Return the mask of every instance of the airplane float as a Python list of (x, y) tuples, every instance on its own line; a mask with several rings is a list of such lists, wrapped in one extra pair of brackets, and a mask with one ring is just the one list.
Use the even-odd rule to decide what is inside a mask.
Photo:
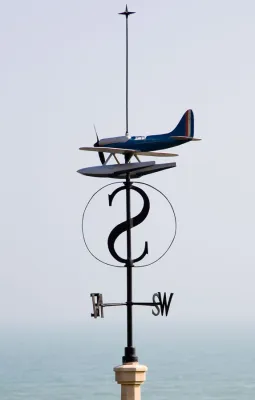
[[(194, 115), (192, 110), (187, 110), (174, 130), (165, 134), (161, 134), (142, 136), (129, 136), (128, 129), (128, 47), (126, 47), (126, 135), (122, 136), (99, 139), (96, 129), (94, 126), (97, 140), (93, 147), (81, 147), (80, 150), (91, 151), (97, 152), (102, 165), (93, 167), (84, 168), (76, 171), (84, 175), (96, 177), (100, 177), (125, 178), (128, 173), (130, 178), (138, 178), (144, 175), (175, 167), (176, 163), (155, 164), (155, 161), (145, 162), (140, 161), (139, 156), (168, 157), (174, 157), (178, 154), (159, 152), (156, 151), (175, 147), (190, 141), (201, 140), (194, 138)], [(128, 11), (127, 6), (125, 12), (119, 14), (126, 15), (126, 24), (129, 15), (134, 13)], [(120, 163), (117, 157), (118, 154), (124, 155), (124, 163)], [(113, 157), (117, 164), (108, 164), (109, 160)], [(130, 161), (133, 155), (138, 162), (132, 163)], [(110, 153), (106, 159), (104, 153)], [(126, 46), (128, 42), (126, 39)]]

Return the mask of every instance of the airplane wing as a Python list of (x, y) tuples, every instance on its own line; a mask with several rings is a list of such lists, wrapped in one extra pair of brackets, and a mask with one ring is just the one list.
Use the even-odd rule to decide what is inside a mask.
[(159, 153), (151, 151), (147, 152), (138, 151), (129, 149), (114, 148), (108, 147), (81, 147), (80, 150), (91, 151), (108, 153), (115, 154), (125, 154), (150, 156), (159, 157), (171, 157), (178, 156), (177, 154), (169, 153)]
[(173, 157), (178, 156), (178, 154), (170, 153), (159, 152), (149, 151), (145, 152), (139, 151), (135, 151), (135, 154), (141, 156), (147, 156), (164, 157)]
[(183, 136), (171, 136), (170, 138), (172, 139), (187, 141), (187, 140), (190, 141), (199, 141), (202, 139), (198, 138)]
[(116, 148), (106, 147), (81, 147), (80, 150), (90, 151), (101, 152), (115, 154), (133, 154), (137, 152), (135, 150), (125, 149)]

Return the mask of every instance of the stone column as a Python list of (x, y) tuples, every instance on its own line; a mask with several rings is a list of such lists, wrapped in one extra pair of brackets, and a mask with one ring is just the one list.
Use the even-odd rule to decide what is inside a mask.
[(130, 362), (132, 363), (127, 363), (120, 366), (114, 368), (115, 374), (115, 379), (119, 385), (121, 383), (121, 400), (141, 400), (141, 392), (140, 385), (145, 382), (146, 377), (146, 373), (148, 369), (145, 365), (141, 365), (137, 362)]

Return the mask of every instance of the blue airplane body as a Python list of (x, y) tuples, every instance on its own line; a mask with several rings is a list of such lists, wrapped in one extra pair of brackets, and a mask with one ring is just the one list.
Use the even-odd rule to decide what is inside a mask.
[[(125, 141), (118, 141), (117, 137), (115, 142), (113, 137), (109, 144), (109, 139), (103, 139), (99, 141), (99, 146), (106, 147), (114, 148), (135, 150), (143, 152), (160, 150), (169, 148), (174, 147), (193, 140), (194, 134), (194, 115), (192, 110), (188, 110), (184, 114), (179, 123), (174, 130), (168, 133), (162, 134), (143, 136), (133, 136), (129, 138)], [(103, 142), (107, 141), (107, 143)]]
[[(161, 157), (177, 156), (177, 154), (156, 152), (156, 151), (178, 146), (192, 140), (201, 140), (194, 138), (194, 116), (192, 110), (187, 110), (182, 117), (175, 129), (170, 132), (163, 134), (140, 136), (122, 136), (99, 139), (96, 131), (97, 142), (94, 145), (94, 147), (81, 147), (80, 150), (93, 151), (97, 151), (102, 165), (106, 164), (113, 154), (116, 161), (119, 162), (116, 158), (116, 154), (121, 154), (125, 155), (125, 163), (129, 162), (129, 161), (134, 154), (138, 160), (138, 155)], [(110, 153), (106, 161), (104, 153)]]

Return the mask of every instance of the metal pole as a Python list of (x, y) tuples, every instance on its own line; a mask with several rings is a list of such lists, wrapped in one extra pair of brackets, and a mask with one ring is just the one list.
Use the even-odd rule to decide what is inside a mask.
[(126, 136), (128, 136), (128, 19), (129, 15), (136, 13), (128, 11), (127, 5), (126, 8), (124, 12), (118, 14), (125, 15), (126, 19)]
[(131, 237), (131, 210), (130, 187), (131, 185), (130, 180), (130, 176), (131, 175), (127, 174), (126, 181), (126, 215), (128, 224), (127, 235), (127, 292), (127, 346), (131, 348), (133, 344), (132, 319), (132, 260)]
[(132, 183), (130, 181), (130, 175), (128, 172), (126, 175), (126, 206), (127, 230), (127, 261), (126, 265), (127, 273), (127, 346), (125, 349), (125, 355), (123, 358), (123, 363), (138, 361), (138, 359), (135, 354), (135, 349), (133, 346), (133, 331), (132, 298), (132, 272), (133, 264), (132, 260), (131, 225), (131, 187)]
[[(125, 186), (126, 184), (126, 208), (127, 230), (127, 260), (126, 264), (127, 274), (127, 346), (125, 349), (125, 356), (123, 356), (123, 363), (138, 361), (138, 359), (135, 354), (135, 349), (133, 346), (133, 327), (132, 304), (132, 272), (133, 264), (132, 260), (131, 243), (131, 200), (130, 195), (131, 189), (130, 174), (127, 172)], [(129, 12), (127, 6), (124, 12), (120, 13), (121, 15), (125, 15), (126, 19), (126, 135), (128, 135), (128, 17), (130, 14), (134, 14), (134, 12)], [(125, 163), (129, 163), (130, 156), (125, 155)]]
[(126, 16), (126, 136), (128, 136), (128, 13)]

